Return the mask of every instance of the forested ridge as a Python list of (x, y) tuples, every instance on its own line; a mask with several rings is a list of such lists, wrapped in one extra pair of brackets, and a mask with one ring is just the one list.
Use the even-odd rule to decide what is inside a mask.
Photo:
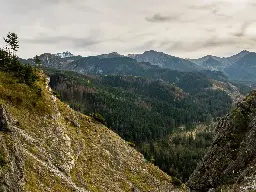
[[(23, 61), (42, 69), (51, 77), (50, 85), (61, 100), (67, 103), (74, 109), (91, 116), (117, 133), (145, 156), (147, 160), (158, 166), (167, 173), (180, 179), (186, 181), (212, 142), (214, 129), (212, 124), (219, 118), (231, 110), (232, 100), (226, 91), (219, 89), (213, 88), (213, 82), (223, 84), (230, 93), (231, 89), (228, 80), (223, 73), (217, 71), (183, 72), (163, 68), (144, 62), (138, 62), (135, 60), (127, 57), (107, 56), (86, 57), (74, 56), (63, 59), (55, 55), (49, 54), (44, 54), (33, 59)], [(26, 70), (34, 71), (34, 69), (28, 65), (19, 64), (18, 58), (13, 56), (12, 62), (15, 62), (13, 71), (17, 71), (26, 78)], [(247, 91), (247, 87), (237, 86), (242, 91)], [(16, 69), (19, 66), (22, 66), (22, 70)], [(35, 81), (29, 76), (29, 81)], [(2, 54), (9, 54), (5, 50)], [(65, 71), (59, 71), (55, 69), (60, 69)], [(28, 75), (33, 74), (28, 71)]]
[[(186, 181), (198, 162), (204, 154), (212, 139), (212, 130), (208, 129), (203, 129), (198, 132), (192, 133), (200, 126), (212, 125), (216, 118), (221, 116), (230, 110), (232, 101), (225, 91), (218, 90), (213, 90), (211, 78), (226, 81), (222, 74), (208, 71), (200, 72), (181, 72), (150, 65), (149, 63), (138, 63), (134, 60), (129, 58), (107, 58), (99, 59), (95, 57), (89, 57), (93, 63), (100, 61), (94, 68), (97, 71), (90, 71), (85, 75), (69, 71), (57, 71), (53, 69), (45, 68), (53, 65), (49, 61), (46, 67), (40, 57), (37, 56), (29, 63), (44, 70), (51, 77), (50, 85), (54, 90), (56, 95), (65, 102), (75, 109), (93, 117), (117, 133), (139, 151), (143, 153), (146, 158), (157, 165), (163, 170), (168, 173)], [(8, 48), (0, 50), (1, 64), (0, 69), (18, 77), (20, 83), (25, 83), (37, 89), (34, 83), (37, 79), (36, 70), (29, 65), (25, 65), (20, 63), (16, 53), (18, 46), (17, 34), (10, 33), (6, 41), (7, 45), (12, 43)], [(49, 57), (56, 58), (50, 54), (45, 54), (49, 60)], [(58, 66), (61, 66), (58, 59), (54, 60)], [(101, 71), (99, 71), (104, 68), (105, 74)], [(40, 95), (40, 88), (37, 93)], [(75, 57), (78, 61), (84, 58), (78, 59)], [(14, 102), (13, 98), (10, 99)]]
[[(192, 76), (193, 73), (189, 73), (179, 80), (180, 87), (173, 83), (166, 82), (160, 79), (153, 79), (142, 77), (111, 75), (84, 75), (66, 71), (61, 71), (47, 70), (51, 80), (50, 85), (61, 99), (66, 102), (73, 108), (89, 115), (98, 114), (104, 118), (108, 127), (113, 130), (126, 140), (135, 144), (136, 149), (144, 154), (149, 161), (153, 162), (169, 174), (175, 176), (186, 181), (200, 159), (201, 159), (212, 140), (212, 132), (204, 130), (197, 133), (193, 136), (186, 134), (175, 134), (194, 130), (200, 125), (210, 125), (216, 118), (225, 114), (230, 110), (232, 101), (228, 95), (223, 91), (210, 89), (211, 81), (203, 81), (201, 76)], [(172, 142), (169, 141), (172, 134)]]

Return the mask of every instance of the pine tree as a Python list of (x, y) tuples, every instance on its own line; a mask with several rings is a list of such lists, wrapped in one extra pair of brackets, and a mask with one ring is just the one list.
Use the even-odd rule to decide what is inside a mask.
[[(15, 54), (17, 51), (19, 47), (18, 43), (19, 43), (17, 34), (9, 32), (10, 33), (8, 33), (6, 38), (4, 38), (4, 42), (5, 41), (7, 45), (6, 48), (6, 52), (7, 50), (10, 54), (10, 48), (12, 51), (12, 57), (16, 57), (16, 54)], [(11, 57), (11, 54), (10, 55)]]
[(41, 65), (41, 61), (39, 56), (37, 54), (34, 58), (34, 61), (37, 67), (39, 67)]

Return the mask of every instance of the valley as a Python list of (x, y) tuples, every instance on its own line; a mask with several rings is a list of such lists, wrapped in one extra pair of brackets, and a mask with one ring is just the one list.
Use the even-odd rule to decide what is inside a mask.
[[(196, 191), (221, 190), (240, 190), (255, 189), (254, 180), (256, 174), (253, 170), (255, 157), (254, 144), (254, 133), (255, 93), (248, 94), (252, 89), (252, 84), (245, 84), (243, 78), (233, 79), (224, 71), (228, 68), (212, 68), (223, 64), (224, 60), (217, 58), (205, 58), (189, 61), (153, 51), (146, 52), (141, 55), (129, 55), (129, 57), (114, 53), (86, 57), (76, 56), (68, 52), (54, 54), (46, 53), (31, 59), (16, 58), (15, 52), (0, 51), (0, 136), (1, 140), (0, 163), (1, 190), (8, 191), (133, 191), (186, 191), (190, 189)], [(238, 61), (251, 64), (254, 54), (243, 52), (224, 61)], [(227, 64), (228, 67), (236, 67), (237, 64)], [(215, 154), (220, 153), (221, 161)], [(54, 180), (54, 184), (50, 184), (50, 180)], [(244, 153), (246, 147), (249, 151)], [(250, 82), (254, 81), (251, 77)]]
[[(68, 104), (74, 109), (88, 115), (94, 116), (95, 114), (100, 117), (107, 126), (127, 141), (145, 156), (146, 159), (158, 166), (167, 173), (180, 179), (186, 182), (200, 160), (204, 155), (213, 140), (214, 130), (213, 124), (222, 116), (229, 112), (236, 102), (240, 101), (251, 89), (245, 85), (236, 84), (231, 81), (220, 71), (201, 70), (191, 71), (180, 71), (162, 67), (155, 64), (147, 63), (144, 61), (140, 62), (116, 53), (112, 53), (89, 57), (77, 57), (72, 55), (67, 57), (61, 57), (57, 55), (47, 54), (40, 55), (43, 69), (49, 76), (51, 80), (50, 85), (60, 99)], [(210, 129), (204, 130), (191, 134), (199, 127), (213, 127)], [(183, 141), (173, 145), (169, 138)], [(29, 62), (34, 66), (32, 58)]]

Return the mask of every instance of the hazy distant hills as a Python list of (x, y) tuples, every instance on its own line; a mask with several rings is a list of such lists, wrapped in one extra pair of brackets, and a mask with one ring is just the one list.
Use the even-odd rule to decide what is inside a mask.
[(247, 51), (243, 51), (239, 53), (230, 57), (224, 57), (222, 58), (214, 56), (210, 56), (210, 55), (197, 59), (189, 60), (196, 64), (205, 69), (211, 70), (215, 70), (224, 72), (228, 77), (229, 79), (241, 82), (248, 84), (252, 84), (251, 83), (255, 84), (256, 80), (256, 53)]
[(219, 70), (224, 67), (224, 64), (222, 62), (222, 58), (221, 58), (214, 56), (208, 55), (201, 58), (197, 59), (190, 59), (190, 61), (199, 66), (200, 66), (200, 68), (212, 70)]
[(235, 80), (242, 81), (256, 82), (256, 53), (251, 52), (240, 58), (236, 61), (230, 65), (225, 68), (224, 70), (228, 75), (230, 78)]
[[(42, 54), (40, 58), (44, 67), (62, 70), (72, 71), (87, 75), (108, 75), (131, 76), (137, 76), (174, 83), (181, 87), (186, 91), (191, 93), (198, 89), (207, 87), (211, 84), (209, 78), (222, 81), (226, 81), (227, 80), (225, 76), (222, 72), (209, 71), (203, 70), (201, 71), (197, 70), (186, 72), (161, 67), (157, 65), (153, 65), (148, 62), (137, 62), (136, 60), (129, 57), (121, 56), (114, 53), (97, 56), (81, 57), (77, 56), (73, 56), (69, 58), (61, 58), (56, 55), (50, 54)], [(31, 58), (28, 62), (32, 62)], [(115, 57), (112, 56), (116, 55)]]
[[(102, 74), (109, 75), (107, 74), (128, 75), (136, 75), (140, 76), (151, 71), (158, 71), (162, 69), (169, 69), (184, 72), (189, 72), (206, 70), (223, 72), (230, 80), (241, 82), (248, 85), (256, 84), (256, 53), (247, 51), (243, 51), (235, 55), (228, 57), (220, 57), (208, 55), (198, 59), (185, 59), (173, 56), (160, 52), (149, 50), (151, 51), (146, 51), (142, 54), (130, 54), (127, 56), (121, 55), (116, 52), (94, 56), (83, 57), (81, 56), (75, 56), (69, 52), (58, 53), (56, 54), (45, 53), (39, 56), (43, 66), (57, 69), (70, 70), (86, 74)], [(33, 59), (29, 59), (27, 60), (21, 59), (22, 62), (33, 64)]]
[(160, 52), (155, 51), (153, 50), (149, 50), (151, 51), (146, 51), (142, 54), (129, 54), (128, 56), (132, 58), (137, 60), (139, 62), (148, 62), (152, 64), (153, 65), (157, 65), (163, 68), (168, 68), (180, 71), (191, 71), (200, 70), (200, 67), (191, 62), (191, 61), (177, 57), (173, 56)]
[(229, 79), (242, 82), (248, 84), (256, 84), (256, 53), (244, 50), (237, 54), (229, 57), (220, 57), (209, 55), (203, 57), (198, 59), (184, 59), (172, 56), (162, 53), (154, 51), (147, 51), (142, 54), (137, 54), (129, 55), (129, 57), (133, 58), (140, 62), (148, 62), (154, 65), (157, 65), (164, 68), (168, 68), (180, 71), (192, 71), (201, 70), (222, 71), (227, 75)]

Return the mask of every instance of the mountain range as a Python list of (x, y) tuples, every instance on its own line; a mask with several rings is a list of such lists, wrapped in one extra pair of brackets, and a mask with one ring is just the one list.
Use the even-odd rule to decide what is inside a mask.
[[(68, 104), (74, 109), (88, 115), (100, 114), (109, 128), (120, 135), (124, 139), (135, 144), (137, 150), (139, 151), (150, 161), (153, 157), (154, 163), (167, 173), (180, 179), (186, 181), (196, 166), (197, 161), (201, 159), (210, 143), (212, 139), (212, 133), (203, 129), (198, 135), (195, 141), (191, 141), (191, 138), (177, 134), (177, 140), (180, 136), (185, 142), (177, 148), (169, 146), (168, 138), (174, 132), (181, 130), (186, 132), (191, 129), (197, 129), (198, 126), (205, 126), (205, 123), (210, 123), (225, 114), (230, 110), (232, 105), (243, 97), (243, 86), (230, 82), (223, 72), (210, 70), (180, 71), (166, 68), (146, 62), (139, 62), (132, 58), (113, 53), (87, 57), (74, 56), (62, 58), (55, 54), (48, 54), (40, 55), (42, 64), (42, 68), (51, 79), (50, 86), (56, 93), (60, 99)], [(204, 137), (209, 138), (206, 143)], [(34, 65), (32, 58), (30, 62)]]
[[(183, 72), (203, 71), (207, 70), (212, 71), (220, 71), (232, 81), (239, 82), (249, 86), (254, 86), (256, 83), (256, 53), (247, 51), (244, 50), (237, 54), (229, 57), (220, 57), (208, 55), (198, 59), (185, 59), (173, 56), (160, 52), (149, 50), (151, 51), (146, 51), (142, 54), (128, 54), (128, 56), (121, 55), (116, 52), (94, 56), (83, 57), (81, 56), (75, 56), (69, 52), (58, 53), (56, 54), (45, 53), (40, 56), (43, 66), (57, 69), (77, 71), (78, 72), (88, 74), (92, 73), (96, 74), (107, 74), (111, 73), (118, 74), (126, 73), (124, 74), (133, 73), (130, 71), (136, 71), (136, 73), (140, 73), (142, 71), (154, 68), (175, 70)], [(33, 64), (33, 59), (27, 59), (29, 60), (20, 59), (24, 62)]]
[(256, 96), (255, 91), (245, 97), (244, 94), (251, 89), (238, 83), (254, 83), (254, 61), (255, 53), (245, 51), (228, 58), (209, 56), (196, 60), (184, 59), (151, 50), (139, 55), (124, 56), (117, 53), (113, 53), (87, 57), (75, 56), (69, 52), (53, 54), (46, 53), (32, 59), (18, 61), (16, 55), (0, 49), (0, 181), (0, 191), (106, 191), (153, 192), (190, 191), (225, 191), (255, 191), (255, 154), (255, 122)]
[[(191, 161), (198, 165), (188, 181), (186, 186), (174, 177), (169, 176), (153, 165), (154, 159), (148, 161), (133, 148), (135, 144), (123, 140), (116, 134), (104, 126), (97, 117), (84, 115), (73, 110), (54, 96), (54, 92), (48, 86), (49, 78), (39, 71), (34, 72), (38, 79), (29, 84), (21, 82), (22, 76), (14, 74), (10, 71), (6, 72), (1, 69), (0, 74), (0, 162), (0, 191), (73, 191), (84, 192), (95, 191), (164, 192), (193, 191), (197, 192), (206, 191), (225, 191), (232, 192), (239, 191), (244, 192), (255, 191), (256, 187), (255, 182), (255, 129), (256, 93), (249, 94), (243, 102), (239, 102), (233, 110), (219, 121), (214, 132), (215, 136), (212, 143), (211, 137), (212, 133), (206, 130), (194, 129), (188, 132), (177, 132), (172, 135), (164, 151), (169, 148), (183, 151), (187, 155), (190, 147), (204, 144), (210, 148), (201, 162), (195, 161), (195, 153), (185, 157), (186, 162)], [(76, 94), (78, 89), (95, 93), (89, 82), (99, 83), (98, 79), (92, 76), (78, 78), (78, 74), (73, 73), (73, 80), (67, 79), (66, 84), (58, 84), (66, 91), (72, 90)], [(145, 83), (151, 87), (148, 91), (152, 90), (152, 86), (164, 91), (168, 90), (171, 99), (178, 96), (181, 101), (187, 96), (181, 91), (173, 86), (151, 81)], [(135, 80), (131, 77), (106, 76), (103, 86), (113, 84), (109, 79), (119, 79), (125, 83), (114, 84), (128, 89), (124, 96), (136, 86), (129, 87), (128, 82), (137, 83), (144, 79)], [(149, 151), (161, 152), (161, 140), (148, 146)], [(180, 153), (171, 153), (171, 158), (165, 160), (166, 162), (173, 161), (175, 156), (180, 163), (181, 159)], [(137, 89), (141, 94), (150, 95), (146, 89)], [(147, 110), (151, 107), (142, 102), (138, 104)], [(76, 89), (73, 82), (76, 78), (79, 83)], [(165, 94), (155, 94), (157, 99)], [(60, 75), (53, 73), (53, 78)], [(84, 85), (87, 90), (83, 89), (80, 85)], [(122, 97), (115, 98), (122, 101)], [(183, 147), (184, 143), (188, 146)], [(59, 72), (62, 77), (63, 73)], [(112, 94), (108, 95), (113, 98)], [(217, 97), (213, 97), (219, 101)]]
[(220, 57), (209, 55), (203, 57), (198, 59), (184, 59), (168, 55), (164, 53), (153, 51), (147, 51), (142, 54), (132, 54), (127, 56), (135, 59), (140, 62), (150, 62), (151, 64), (160, 66), (165, 68), (169, 68), (174, 70), (185, 71), (207, 70), (216, 71), (221, 71), (231, 80), (237, 81), (249, 84), (256, 82), (256, 53), (247, 51), (244, 50), (237, 54), (229, 57)]

